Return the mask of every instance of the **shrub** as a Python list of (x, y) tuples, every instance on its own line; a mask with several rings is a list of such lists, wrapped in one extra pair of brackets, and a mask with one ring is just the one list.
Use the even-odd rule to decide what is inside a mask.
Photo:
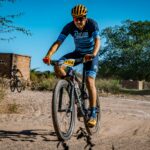
[(120, 87), (119, 80), (114, 80), (108, 79), (110, 80), (102, 79), (97, 79), (96, 81), (96, 85), (97, 89), (101, 91), (102, 92), (112, 93), (116, 94), (114, 93), (119, 93), (120, 89), (121, 85)]
[(32, 81), (31, 85), (31, 89), (34, 90), (52, 90), (54, 87), (58, 79), (55, 78), (54, 74), (50, 74), (49, 72), (44, 72), (44, 73), (32, 71), (31, 74), (31, 83)]
[(45, 79), (41, 80), (41, 82), (39, 84), (37, 89), (40, 90), (52, 90), (54, 87), (57, 81), (57, 79), (53, 78), (48, 78), (50, 79)]

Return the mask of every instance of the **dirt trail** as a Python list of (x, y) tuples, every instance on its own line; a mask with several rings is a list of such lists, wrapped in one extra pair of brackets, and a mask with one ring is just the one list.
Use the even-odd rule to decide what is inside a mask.
[[(21, 93), (12, 93), (9, 91), (7, 91), (7, 97), (0, 104), (0, 108), (4, 108), (9, 104), (14, 104), (19, 107), (19, 113), (16, 114), (0, 113), (0, 150), (44, 150), (65, 149), (68, 145), (68, 148), (72, 150), (80, 149), (84, 149), (86, 145), (87, 145), (86, 150), (90, 148), (86, 141), (86, 138), (82, 138), (78, 140), (76, 132), (80, 126), (84, 128), (83, 123), (77, 122), (76, 128), (74, 134), (70, 140), (65, 143), (59, 143), (56, 136), (52, 125), (51, 114), (51, 104), (52, 92), (46, 92), (24, 91)], [(150, 96), (123, 97), (115, 96), (110, 96), (106, 97), (100, 97), (101, 101), (102, 112), (101, 125), (101, 129), (99, 135), (92, 137), (91, 142), (95, 144), (91, 149), (112, 150), (150, 150)]]

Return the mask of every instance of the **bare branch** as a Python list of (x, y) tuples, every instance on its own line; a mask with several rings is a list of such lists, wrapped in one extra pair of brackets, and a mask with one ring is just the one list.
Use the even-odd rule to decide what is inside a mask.
[(6, 24), (7, 23), (13, 23), (13, 21), (11, 20), (6, 19), (6, 17), (0, 17), (0, 26), (2, 26)]
[(1, 42), (2, 41), (6, 41), (9, 42), (17, 37), (14, 37), (16, 36), (12, 37), (6, 38), (2, 38), (0, 37)]
[(16, 0), (0, 0), (0, 2), (10, 2), (14, 3)]
[(0, 33), (9, 33), (15, 31), (14, 29), (2, 29), (4, 30), (0, 30)]
[[(18, 31), (19, 32), (23, 32), (21, 33), (28, 35), (26, 36), (30, 36), (32, 35), (30, 30), (28, 30), (23, 27), (19, 27), (15, 25), (14, 24), (14, 19), (23, 15), (25, 13), (19, 13), (17, 14), (10, 15), (4, 16), (0, 16), (0, 33), (4, 34)], [(10, 37), (8, 38), (0, 38), (0, 40), (7, 41), (9, 41), (17, 37)], [(9, 2), (13, 3), (17, 0), (0, 0), (0, 4), (1, 6), (2, 2)]]
[(24, 13), (22, 12), (17, 14), (11, 15), (7, 15), (6, 18), (14, 18), (19, 17), (24, 15)]

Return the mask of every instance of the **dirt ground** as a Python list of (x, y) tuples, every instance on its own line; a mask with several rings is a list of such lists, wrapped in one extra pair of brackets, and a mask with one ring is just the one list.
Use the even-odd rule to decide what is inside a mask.
[[(0, 150), (48, 150), (61, 149), (80, 150), (84, 149), (107, 150), (150, 150), (150, 96), (116, 96), (112, 95), (104, 96), (100, 96), (102, 112), (101, 123), (101, 128), (99, 134), (96, 136), (92, 136), (89, 141), (89, 138), (84, 136), (79, 139), (76, 139), (80, 133), (76, 133), (79, 127), (85, 128), (82, 122), (76, 122), (76, 127), (73, 135), (71, 139), (64, 143), (58, 141), (53, 128), (51, 117), (51, 106), (52, 92), (43, 92), (31, 91), (27, 90), (20, 93), (15, 92), (11, 93), (8, 89), (7, 94), (4, 100), (0, 102)], [(6, 109), (9, 105), (13, 106), (11, 111)]]

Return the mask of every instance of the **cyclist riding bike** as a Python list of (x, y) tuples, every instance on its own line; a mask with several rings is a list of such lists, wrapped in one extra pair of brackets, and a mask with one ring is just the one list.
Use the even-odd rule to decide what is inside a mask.
[(19, 77), (23, 77), (22, 73), (21, 72), (17, 67), (18, 66), (14, 65), (11, 71), (11, 78), (18, 80)]
[[(71, 34), (74, 39), (75, 45), (75, 50), (72, 52), (65, 55), (59, 59), (60, 63), (61, 64), (61, 61), (64, 60), (69, 59), (84, 58), (85, 62), (83, 65), (85, 65), (86, 73), (86, 83), (89, 95), (91, 111), (90, 118), (87, 122), (87, 123), (90, 127), (94, 127), (96, 124), (96, 100), (97, 96), (95, 84), (95, 80), (98, 69), (98, 58), (100, 47), (100, 41), (99, 28), (97, 23), (93, 19), (87, 18), (87, 8), (83, 5), (77, 5), (71, 10), (72, 18), (73, 16), (73, 21), (72, 21), (65, 26), (61, 32), (58, 38), (50, 48), (47, 53), (43, 60), (48, 66), (51, 62), (51, 58), (52, 56), (60, 46), (69, 34)], [(65, 66), (61, 65), (59, 65), (59, 64), (55, 66), (55, 72), (58, 77), (63, 78), (66, 76)], [(44, 61), (44, 60), (46, 60), (48, 61)]]

